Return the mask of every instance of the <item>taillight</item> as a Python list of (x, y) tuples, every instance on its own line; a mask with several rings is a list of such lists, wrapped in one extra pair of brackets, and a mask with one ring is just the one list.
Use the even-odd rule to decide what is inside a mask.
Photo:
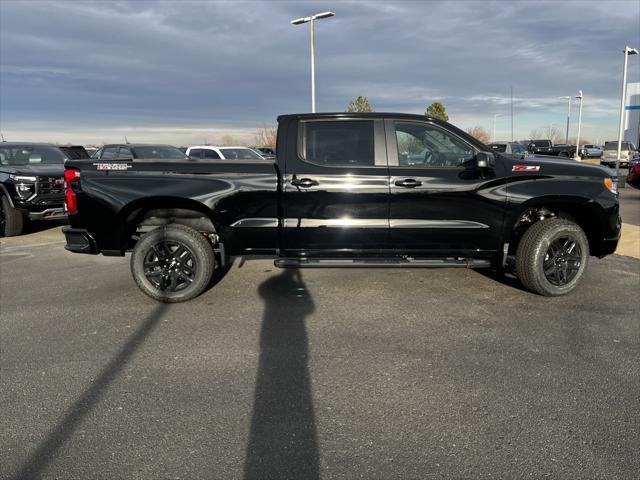
[(77, 204), (75, 191), (73, 189), (73, 183), (80, 181), (80, 171), (76, 169), (66, 169), (64, 173), (65, 191), (65, 205), (67, 212), (72, 214), (77, 212)]

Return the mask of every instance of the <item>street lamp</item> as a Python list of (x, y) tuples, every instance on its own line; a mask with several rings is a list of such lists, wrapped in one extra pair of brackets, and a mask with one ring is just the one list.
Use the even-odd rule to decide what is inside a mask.
[(619, 168), (621, 152), (621, 148), (623, 133), (624, 110), (626, 97), (626, 84), (627, 76), (628, 56), (638, 54), (638, 50), (630, 47), (626, 45), (624, 52), (624, 58), (623, 75), (621, 99), (619, 127), (618, 140), (616, 164), (616, 175), (619, 180)]
[(293, 20), (290, 23), (294, 25), (298, 25), (310, 22), (310, 40), (311, 62), (311, 89), (312, 113), (316, 113), (315, 84), (315, 62), (314, 55), (315, 57), (314, 48), (314, 21), (320, 19), (332, 17), (336, 14), (329, 11), (316, 14), (308, 17), (304, 17)]
[(562, 96), (557, 98), (561, 99), (565, 99), (568, 100), (568, 111), (567, 116), (566, 133), (565, 144), (568, 144), (570, 119), (571, 111), (571, 106), (572, 96)]
[(495, 115), (494, 113), (493, 120), (492, 137), (492, 141), (495, 142), (496, 140), (495, 136), (496, 126), (496, 118), (503, 115), (502, 114), (498, 113), (497, 113)]
[(578, 96), (574, 97), (580, 100), (579, 106), (579, 110), (578, 129), (576, 143), (576, 154), (575, 158), (576, 160), (580, 160), (580, 144), (581, 122), (582, 113), (583, 99), (583, 94), (582, 90), (579, 90), (578, 95)]

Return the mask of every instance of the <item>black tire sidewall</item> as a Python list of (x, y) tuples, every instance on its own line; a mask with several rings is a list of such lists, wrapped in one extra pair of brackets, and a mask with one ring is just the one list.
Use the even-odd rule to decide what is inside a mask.
[[(523, 282), (528, 289), (545, 296), (561, 296), (573, 291), (582, 278), (587, 267), (589, 255), (589, 245), (586, 236), (581, 228), (570, 220), (556, 218), (545, 220), (533, 226), (525, 233), (525, 237), (530, 233), (531, 237), (523, 250), (517, 254), (531, 257), (522, 259), (518, 263)], [(581, 250), (581, 263), (578, 273), (568, 284), (561, 286), (554, 285), (545, 277), (543, 264), (546, 253), (552, 241), (567, 235), (573, 237), (578, 243)], [(522, 268), (527, 268), (528, 272), (522, 272)]]
[(0, 236), (8, 237), (13, 236), (17, 236), (22, 233), (24, 225), (24, 217), (23, 212), (12, 207), (7, 196), (3, 194), (0, 194), (0, 207), (3, 210), (5, 219), (4, 231), (0, 231)]
[[(166, 303), (177, 303), (186, 301), (196, 297), (206, 289), (209, 284), (215, 268), (215, 257), (211, 243), (196, 230), (182, 225), (170, 225), (157, 228), (146, 234), (137, 242), (131, 257), (131, 269), (134, 280), (140, 289), (148, 296), (158, 301)], [(152, 246), (163, 240), (171, 240), (181, 243), (190, 250), (197, 267), (194, 280), (191, 285), (182, 290), (175, 292), (164, 292), (160, 290), (144, 276), (144, 259), (147, 253)]]

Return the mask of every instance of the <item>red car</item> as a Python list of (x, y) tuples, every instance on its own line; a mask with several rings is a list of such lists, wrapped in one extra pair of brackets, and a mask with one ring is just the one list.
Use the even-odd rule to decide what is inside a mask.
[(628, 171), (626, 182), (632, 186), (640, 189), (640, 157), (637, 157), (629, 162)]

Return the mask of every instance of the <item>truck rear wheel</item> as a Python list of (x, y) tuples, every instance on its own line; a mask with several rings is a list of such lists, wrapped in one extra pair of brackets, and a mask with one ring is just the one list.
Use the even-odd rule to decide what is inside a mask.
[(0, 237), (7, 237), (20, 235), (22, 233), (24, 224), (24, 217), (22, 212), (12, 207), (6, 195), (0, 195)]
[(559, 296), (569, 293), (576, 287), (584, 273), (588, 262), (589, 250), (588, 241), (582, 229), (576, 224), (568, 220), (560, 218), (550, 218), (534, 224), (524, 234), (518, 246), (516, 256), (516, 273), (523, 285), (529, 290), (544, 296)]
[(136, 244), (131, 259), (131, 270), (135, 281), (140, 289), (146, 294), (155, 300), (167, 303), (177, 303), (186, 301), (196, 297), (206, 289), (212, 277), (215, 267), (215, 255), (212, 247), (208, 240), (196, 230), (183, 225), (167, 225), (155, 229), (144, 235)]

